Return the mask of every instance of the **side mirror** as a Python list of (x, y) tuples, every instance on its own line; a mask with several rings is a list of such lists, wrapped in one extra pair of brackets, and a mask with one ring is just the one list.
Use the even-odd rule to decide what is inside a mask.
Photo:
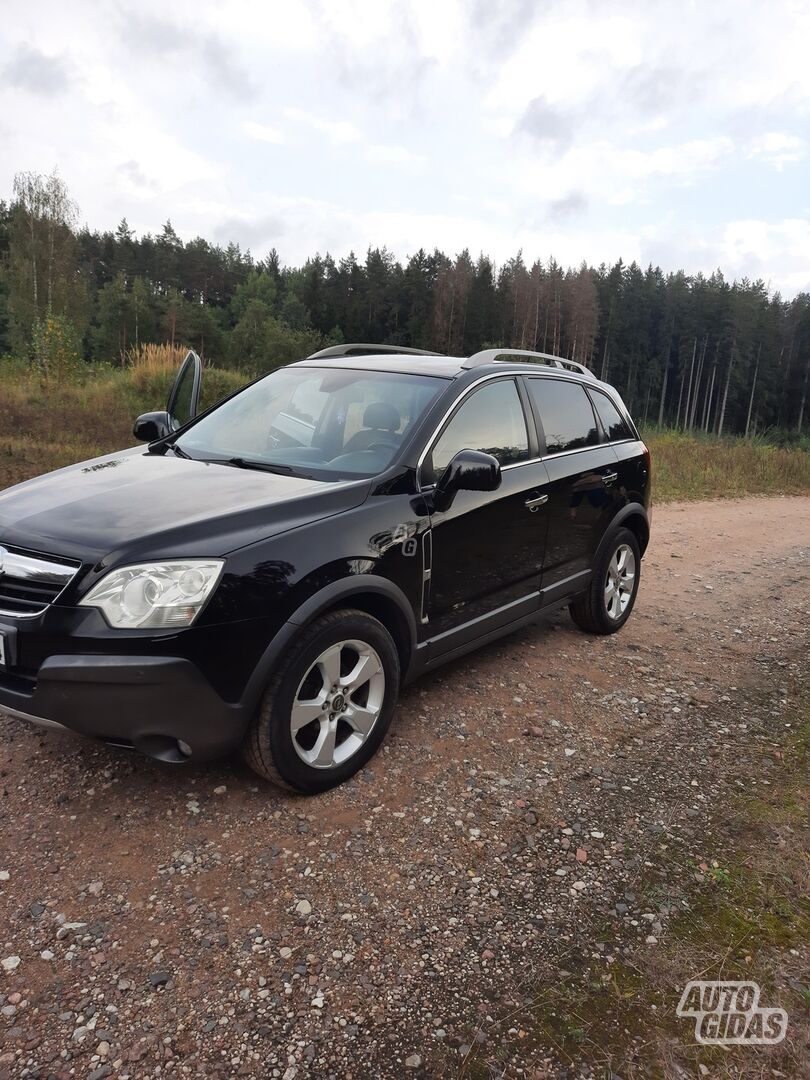
[(476, 450), (466, 449), (458, 452), (446, 468), (436, 486), (434, 493), (434, 505), (437, 510), (443, 511), (449, 508), (457, 492), (462, 490), (475, 491), (495, 491), (501, 483), (501, 473), (500, 464), (494, 456)]
[(147, 442), (153, 442), (163, 438), (170, 434), (172, 430), (169, 414), (164, 411), (144, 413), (135, 420), (133, 434), (137, 440)]

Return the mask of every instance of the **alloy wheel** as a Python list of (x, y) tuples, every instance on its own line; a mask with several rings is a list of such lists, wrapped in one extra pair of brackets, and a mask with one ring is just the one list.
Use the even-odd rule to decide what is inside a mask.
[(608, 567), (605, 588), (605, 606), (608, 616), (615, 621), (621, 618), (628, 606), (632, 597), (635, 583), (636, 571), (636, 560), (634, 552), (628, 544), (620, 544), (614, 553)]
[(306, 764), (319, 769), (330, 769), (343, 764), (362, 747), (377, 722), (384, 702), (386, 685), (384, 669), (379, 655), (368, 643), (357, 640), (345, 640), (330, 646), (321, 653), (310, 667), (298, 687), (290, 714), (290, 730), (296, 753)]

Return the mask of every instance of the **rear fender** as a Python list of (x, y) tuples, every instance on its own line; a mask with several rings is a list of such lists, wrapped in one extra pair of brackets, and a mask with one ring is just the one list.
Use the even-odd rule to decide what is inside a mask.
[(601, 558), (612, 540), (614, 534), (620, 527), (630, 527), (637, 537), (641, 554), (643, 556), (648, 545), (650, 532), (649, 515), (642, 503), (632, 502), (624, 506), (614, 517), (604, 535), (597, 549), (594, 560), (594, 566), (598, 565)]

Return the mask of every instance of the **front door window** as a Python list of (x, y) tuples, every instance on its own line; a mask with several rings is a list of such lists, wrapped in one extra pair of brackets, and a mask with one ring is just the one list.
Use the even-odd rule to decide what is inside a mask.
[(528, 435), (522, 406), (515, 383), (510, 379), (502, 379), (483, 386), (466, 398), (438, 438), (425, 462), (422, 479), (426, 483), (437, 482), (452, 458), (461, 450), (468, 449), (478, 450), (493, 455), (502, 466), (516, 463), (529, 457)]

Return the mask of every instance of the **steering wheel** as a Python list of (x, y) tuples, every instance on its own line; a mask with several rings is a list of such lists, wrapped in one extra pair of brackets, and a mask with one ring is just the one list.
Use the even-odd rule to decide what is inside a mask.
[(393, 441), (388, 441), (383, 440), (373, 443), (366, 447), (366, 451), (385, 450), (395, 450), (398, 448), (398, 444)]

